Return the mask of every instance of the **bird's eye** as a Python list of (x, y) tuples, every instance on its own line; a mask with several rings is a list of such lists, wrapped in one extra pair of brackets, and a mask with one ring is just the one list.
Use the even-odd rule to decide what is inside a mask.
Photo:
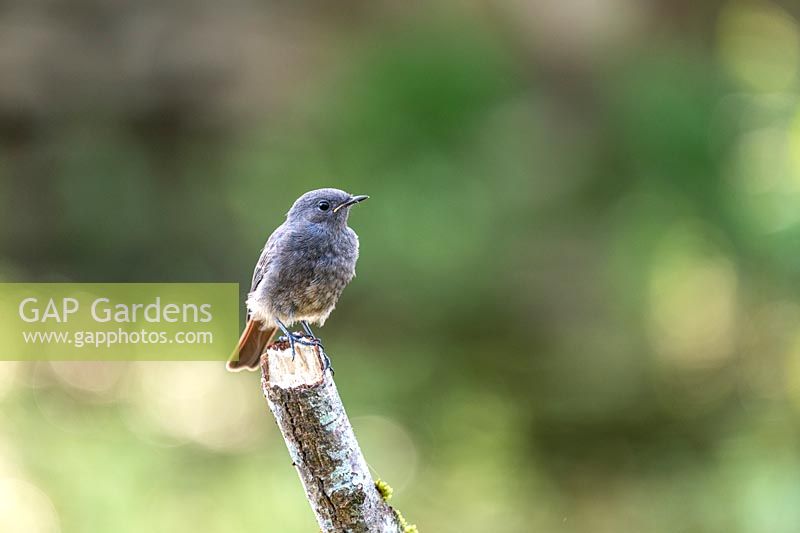
[(318, 203), (318, 208), (322, 211), (328, 211), (330, 207), (330, 203), (325, 200), (323, 200)]

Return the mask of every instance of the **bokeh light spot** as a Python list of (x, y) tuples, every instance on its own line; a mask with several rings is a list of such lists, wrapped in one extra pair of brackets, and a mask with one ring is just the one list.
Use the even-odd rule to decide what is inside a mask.
[(737, 277), (733, 264), (719, 249), (702, 226), (694, 222), (684, 221), (672, 229), (664, 239), (657, 254), (650, 282), (649, 293), (651, 305), (649, 330), (652, 342), (660, 356), (666, 361), (679, 367), (714, 366), (718, 364), (732, 353), (737, 306)]
[(790, 137), (785, 129), (774, 127), (755, 130), (741, 135), (736, 144), (729, 175), (739, 194), (740, 201), (756, 226), (764, 232), (782, 231), (800, 221), (800, 211), (797, 207), (800, 196), (800, 168), (796, 168), (791, 165), (789, 156), (791, 143)]
[(201, 362), (191, 363), (156, 362), (137, 364), (138, 387), (131, 398), (163, 432), (182, 442), (191, 441), (214, 450), (234, 452), (246, 450), (257, 444), (264, 434), (267, 407), (260, 402), (250, 401), (259, 391), (256, 379), (249, 388), (241, 383), (253, 375), (227, 373), (219, 362)]
[(60, 529), (58, 517), (54, 507), (49, 497), (37, 487), (26, 481), (14, 478), (2, 478), (0, 482), (0, 530), (4, 533), (58, 533)]
[(50, 363), (51, 370), (60, 383), (67, 385), (71, 389), (90, 395), (94, 399), (113, 401), (120, 383), (128, 368), (127, 364), (123, 362), (75, 361), (69, 361), (63, 362), (55, 361)]
[(790, 15), (778, 6), (767, 2), (732, 2), (723, 9), (718, 21), (718, 48), (722, 62), (737, 79), (749, 88), (758, 91), (780, 91), (789, 89), (796, 80), (800, 55), (800, 36), (797, 23)]
[(410, 484), (416, 472), (418, 454), (416, 447), (407, 430), (395, 421), (382, 416), (370, 416), (353, 417), (352, 424), (361, 447), (370, 465), (374, 470), (373, 475), (387, 481), (393, 488), (398, 493)]

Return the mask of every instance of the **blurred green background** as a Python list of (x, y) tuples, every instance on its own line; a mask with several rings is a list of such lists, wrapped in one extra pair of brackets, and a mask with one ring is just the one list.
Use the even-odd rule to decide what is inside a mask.
[[(245, 291), (261, 246), (296, 197), (309, 189), (332, 186), (373, 196), (349, 218), (362, 240), (358, 273), (321, 335), (334, 361), (337, 383), (371, 468), (395, 488), (394, 502), (422, 532), (665, 532), (787, 533), (800, 531), (800, 150), (800, 9), (795, 2), (486, 0), (471, 2), (263, 1), (185, 2), (9, 0), (0, 4), (0, 281), (237, 281)], [(231, 375), (219, 364), (3, 363), (0, 367), (0, 532), (315, 532), (315, 522), (254, 375)]]

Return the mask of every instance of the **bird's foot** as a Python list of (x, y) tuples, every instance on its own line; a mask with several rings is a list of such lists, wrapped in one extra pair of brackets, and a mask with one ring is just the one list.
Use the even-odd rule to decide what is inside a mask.
[(280, 342), (288, 342), (291, 344), (296, 343), (309, 346), (318, 346), (324, 349), (324, 347), (320, 339), (314, 337), (310, 337), (306, 335), (302, 335), (296, 332), (287, 337), (286, 335), (279, 336), (277, 340)]
[[(308, 346), (315, 346), (319, 348), (321, 354), (324, 354), (324, 346), (318, 338), (300, 334), (297, 332), (290, 332), (289, 336), (283, 335), (278, 338), (278, 342), (288, 342), (292, 351), (292, 360), (294, 361), (296, 352), (295, 347), (295, 343)], [(326, 354), (323, 358), (327, 359)]]

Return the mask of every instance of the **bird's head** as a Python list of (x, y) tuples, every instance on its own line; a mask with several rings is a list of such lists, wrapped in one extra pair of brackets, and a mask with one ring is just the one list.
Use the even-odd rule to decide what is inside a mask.
[(346, 224), (349, 212), (351, 206), (369, 198), (365, 195), (352, 195), (342, 190), (331, 188), (324, 188), (307, 192), (297, 199), (287, 214), (287, 221), (304, 221), (312, 223)]

